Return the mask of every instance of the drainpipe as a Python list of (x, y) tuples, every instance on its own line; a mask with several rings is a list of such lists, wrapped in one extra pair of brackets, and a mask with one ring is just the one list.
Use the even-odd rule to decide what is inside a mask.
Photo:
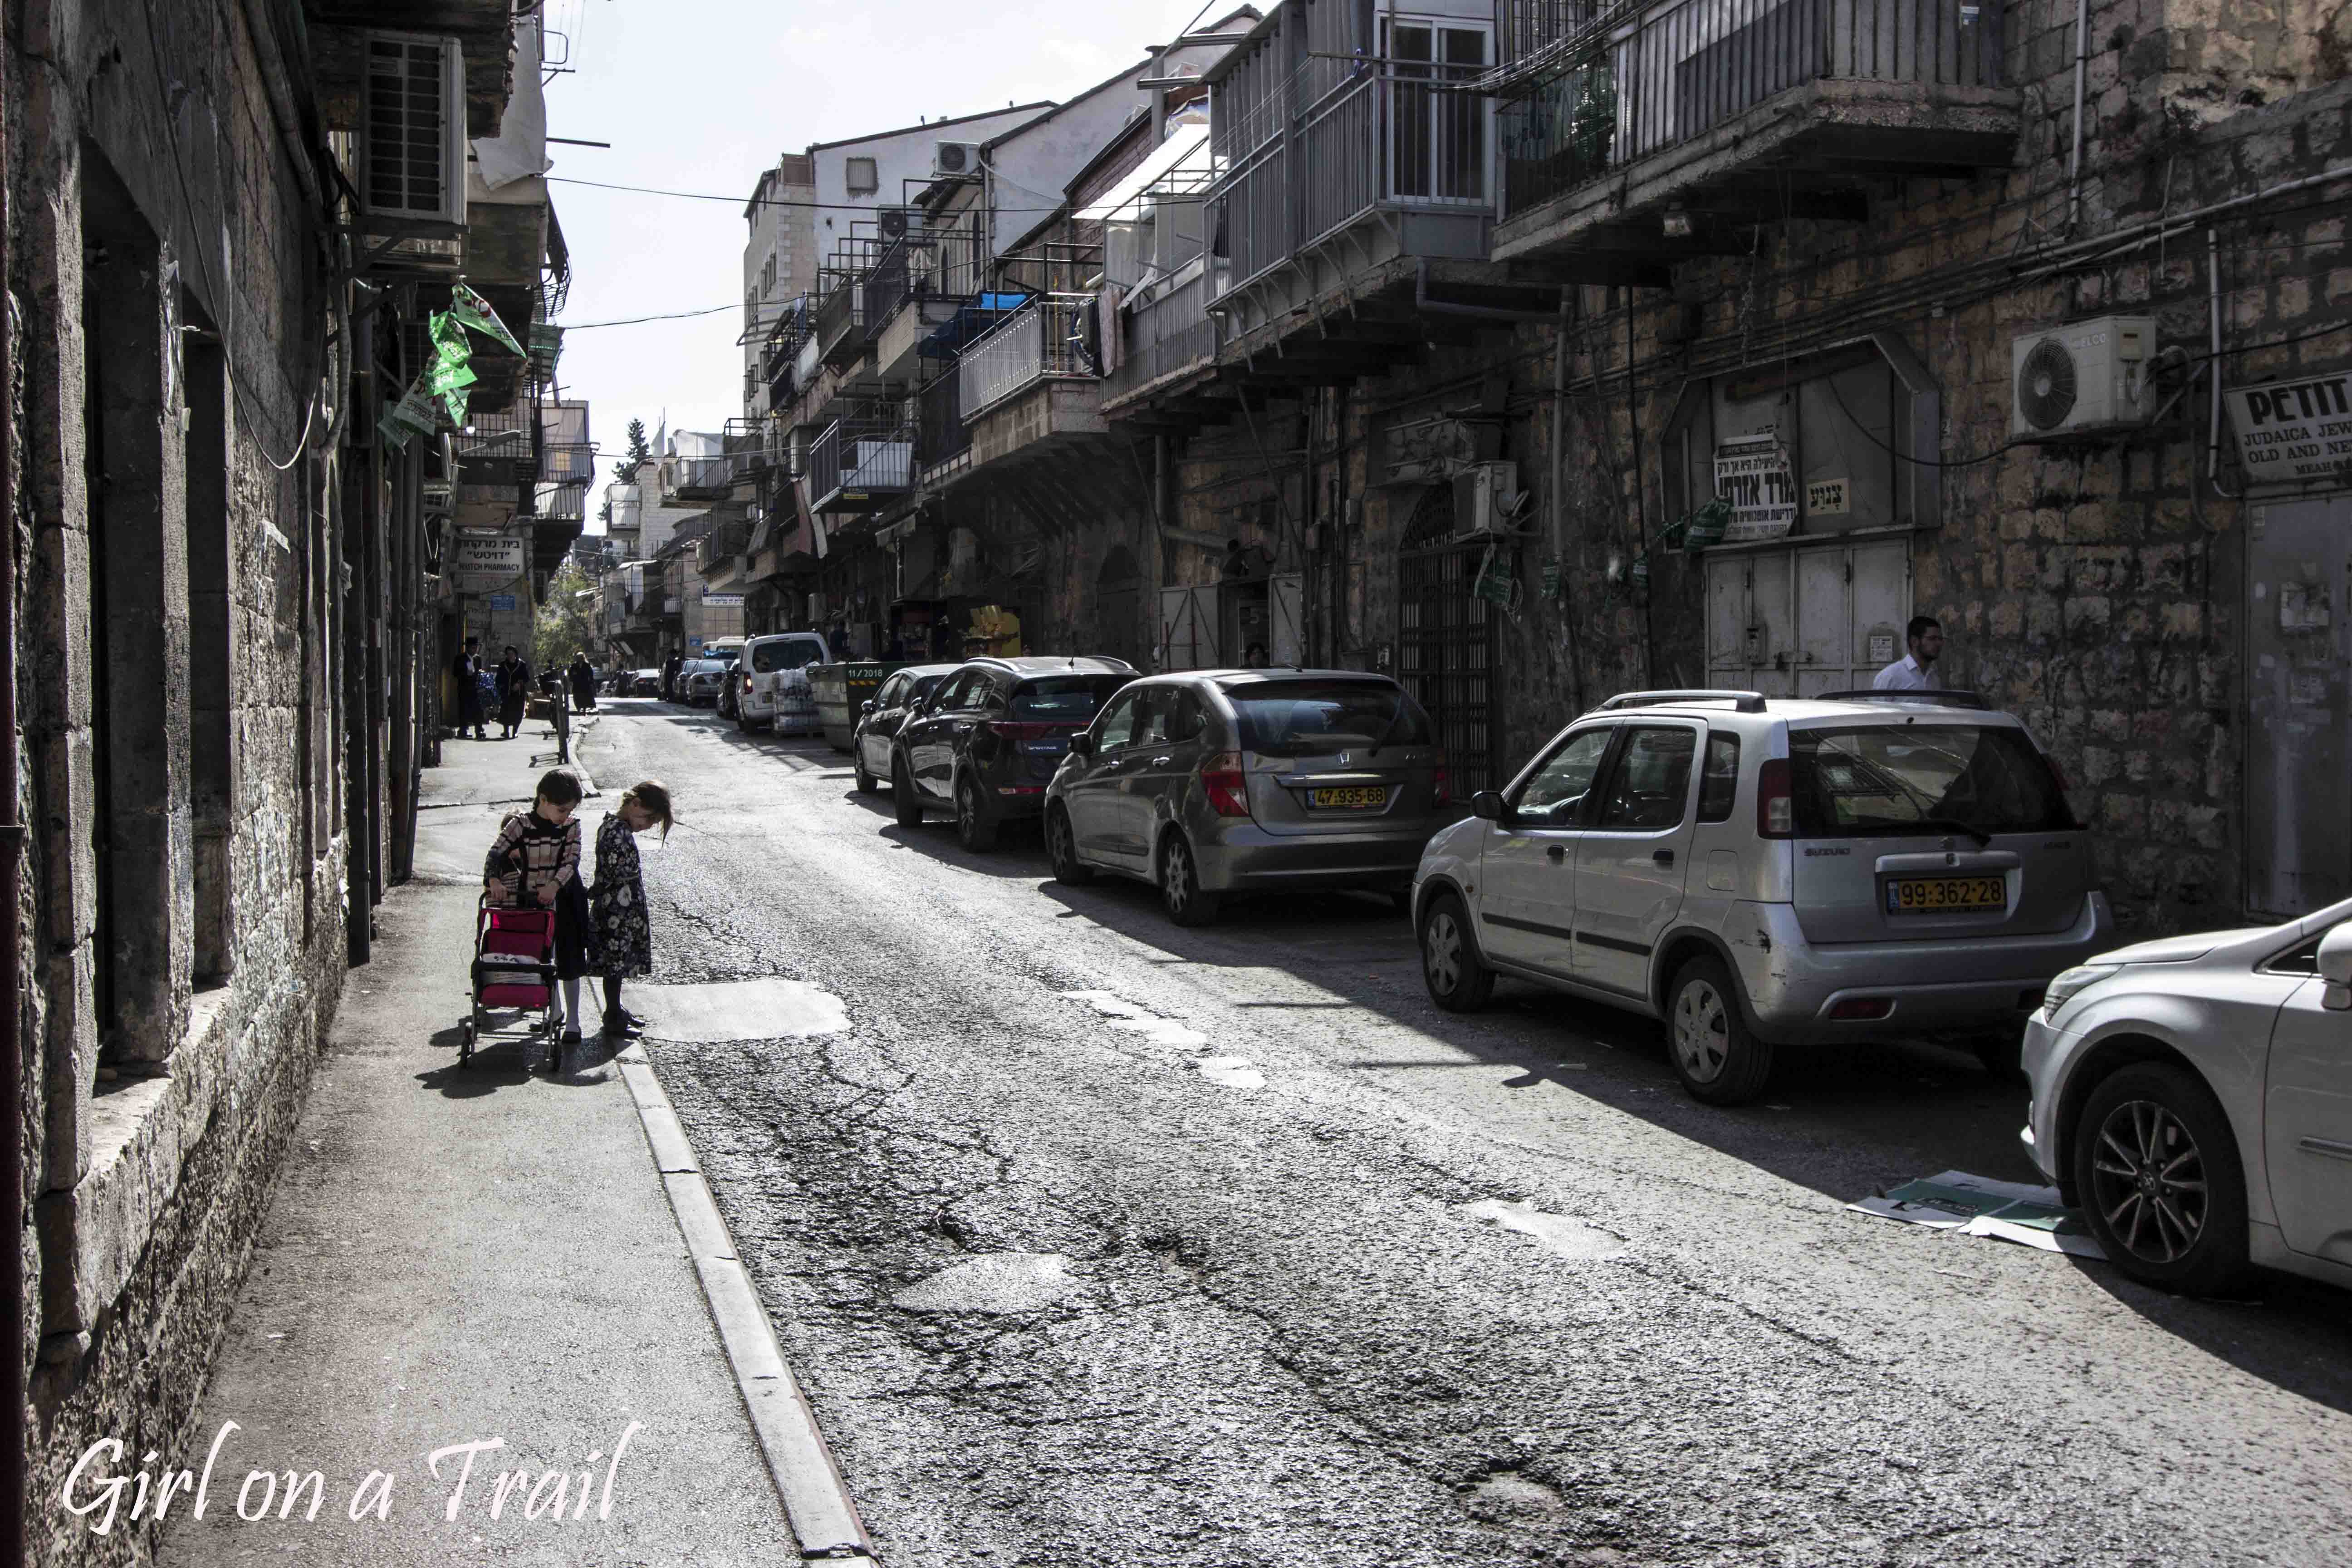
[[(1565, 591), (1569, 582), (1565, 543), (1564, 488), (1567, 474), (1564, 413), (1569, 384), (1570, 291), (1563, 287), (1558, 310), (1554, 389), (1550, 415), (1549, 531), (1553, 554)], [(1573, 614), (1567, 605), (1557, 606), (1562, 616), (1563, 637), (1570, 656), (1571, 691), (1570, 712), (1583, 712), (1583, 676)]]
[(2222, 416), (2221, 365), (2222, 343), (2221, 313), (2217, 230), (2210, 225), (2207, 229), (2209, 294), (2209, 356), (2206, 367), (2209, 384), (2209, 437), (2206, 463), (2206, 477), (2216, 494), (2227, 499), (2238, 499), (2221, 488), (2219, 476)]
[[(0, 517), (0, 1105), (5, 1105), (5, 1151), (0, 1151), (0, 1213), (6, 1215), (11, 1247), (19, 1244), (24, 1215), (21, 1021), (25, 999), (20, 949), (24, 935), (20, 910), (22, 864), (28, 837), (19, 813), (20, 780), (17, 704), (17, 569), (15, 507)], [(0, 1395), (0, 1483), (5, 1501), (0, 1504), (0, 1563), (14, 1568), (25, 1562), (25, 1508), (26, 1380), (23, 1356), (26, 1303), (23, 1270), (13, 1264), (5, 1269), (5, 1312), (0, 1312), (0, 1360), (5, 1360)], [(13, 293), (6, 293), (6, 320), (0, 322), (0, 392), (14, 386), (13, 348), (18, 316)], [(10, 263), (8, 237), (12, 224), (5, 179), (0, 179), (0, 291), (5, 291)], [(5, 409), (0, 409), (0, 484), (13, 478), (12, 428)], [(0, 100), (0, 172), (7, 167), (6, 129), (13, 106)]]
[(2074, 65), (2072, 144), (2069, 169), (2070, 187), (2068, 207), (2067, 232), (2073, 234), (2078, 218), (2082, 184), (2082, 163), (2084, 142), (2084, 121), (2086, 101), (2087, 32), (2089, 0), (2078, 0), (2074, 27), (2076, 47)]

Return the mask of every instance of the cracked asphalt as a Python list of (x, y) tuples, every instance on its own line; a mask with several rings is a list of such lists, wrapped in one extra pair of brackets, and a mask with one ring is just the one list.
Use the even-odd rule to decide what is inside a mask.
[(1486, 1016), (1443, 1016), (1423, 996), (1409, 927), (1381, 900), (1342, 896), (1239, 905), (1214, 929), (1178, 931), (1139, 885), (1052, 883), (1034, 833), (967, 857), (945, 823), (903, 831), (824, 744), (743, 735), (706, 713), (621, 700), (588, 741), (585, 759), (610, 796), (646, 773), (672, 786), (683, 825), (646, 858), (659, 982), (793, 978), (842, 998), (847, 1027), (805, 1037), (647, 1046), (887, 1564), (1176, 1564), (2326, 1563), (2352, 1559), (2352, 1315), (2343, 1294), (2281, 1279), (2250, 1303), (2188, 1303), (2140, 1289), (2097, 1264), (1846, 1215), (1843, 1202), (1946, 1167), (2031, 1180), (2014, 1141), (2023, 1091), (1927, 1045), (1829, 1053), (1784, 1067), (1760, 1107), (1717, 1111), (1681, 1094), (1654, 1026), (1507, 983)]

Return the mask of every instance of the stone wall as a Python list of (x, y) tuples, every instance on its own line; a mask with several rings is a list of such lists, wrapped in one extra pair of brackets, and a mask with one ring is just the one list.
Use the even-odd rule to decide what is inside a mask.
[[(329, 609), (335, 559), (320, 504), (325, 458), (293, 454), (321, 363), (315, 233), (276, 126), (244, 6), (220, 0), (162, 6), (61, 0), (32, 10), (9, 40), (13, 298), (21, 315), (16, 513), (29, 524), (19, 655), (32, 837), (26, 1009), (40, 1055), (24, 1110), (37, 1155), (27, 1179), (38, 1223), (24, 1238), (34, 1303), (31, 1514), (36, 1559), (60, 1563), (148, 1561), (153, 1544), (142, 1526), (97, 1538), (52, 1504), (67, 1472), (93, 1440), (119, 1437), (131, 1456), (185, 1453), (194, 1409), (341, 984), (345, 952), (338, 696), (343, 689)], [(213, 472), (190, 445), (209, 395), (222, 427)], [(217, 637), (206, 689), (195, 690), (201, 636)], [(223, 530), (217, 552), (194, 547), (205, 517)], [(93, 849), (93, 829), (111, 837), (104, 866)], [(210, 814), (199, 856), (198, 804)]]

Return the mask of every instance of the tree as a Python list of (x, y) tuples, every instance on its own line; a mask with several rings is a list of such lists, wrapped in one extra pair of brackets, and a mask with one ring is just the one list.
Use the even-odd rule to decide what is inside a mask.
[(552, 575), (535, 617), (532, 653), (535, 668), (542, 670), (565, 667), (575, 652), (589, 652), (593, 660), (600, 639), (596, 614), (595, 580), (569, 558)]
[(653, 456), (642, 418), (632, 418), (626, 428), (627, 451), (624, 457), (616, 460), (616, 478), (626, 479), (637, 465)]

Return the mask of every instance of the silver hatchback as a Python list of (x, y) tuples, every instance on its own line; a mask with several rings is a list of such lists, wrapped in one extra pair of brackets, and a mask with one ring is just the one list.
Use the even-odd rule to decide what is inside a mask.
[(1385, 676), (1347, 670), (1243, 669), (1183, 672), (1150, 678), (1125, 686), (1074, 742), (1047, 790), (1045, 839), (1056, 879), (1076, 885), (1104, 870), (1151, 882), (1176, 924), (1195, 926), (1214, 919), (1223, 898), (1234, 893), (1349, 887), (1388, 891), (1403, 905), (1424, 842), (1460, 813), (1449, 808), (1444, 763), (1425, 713), (1400, 684)]

